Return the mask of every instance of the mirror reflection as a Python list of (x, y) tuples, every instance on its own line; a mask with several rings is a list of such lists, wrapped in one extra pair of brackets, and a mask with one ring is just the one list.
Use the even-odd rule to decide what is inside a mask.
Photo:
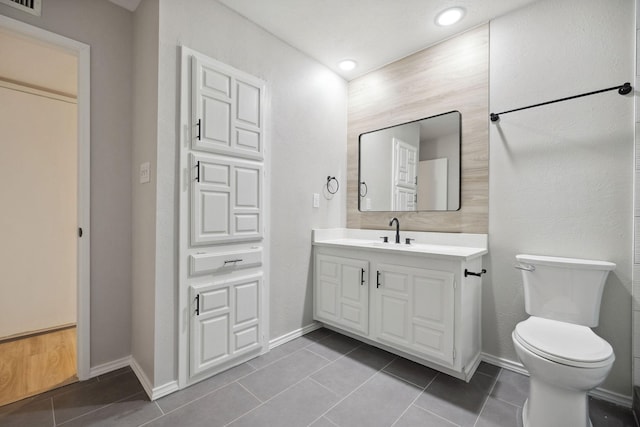
[(359, 138), (359, 211), (439, 211), (458, 210), (460, 206), (460, 157), (461, 135), (461, 114), (457, 111), (450, 112), (395, 126), (361, 134)]

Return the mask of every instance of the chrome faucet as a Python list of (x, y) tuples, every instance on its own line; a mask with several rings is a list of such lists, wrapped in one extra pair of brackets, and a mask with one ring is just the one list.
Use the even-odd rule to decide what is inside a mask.
[(395, 221), (396, 225), (396, 230), (395, 243), (399, 244), (400, 242), (400, 238), (399, 229), (400, 225), (399, 224), (399, 220), (395, 217), (390, 221), (389, 226), (392, 226)]

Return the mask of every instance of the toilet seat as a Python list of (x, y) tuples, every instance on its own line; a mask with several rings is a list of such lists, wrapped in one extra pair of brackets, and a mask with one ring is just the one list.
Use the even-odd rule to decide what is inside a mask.
[(589, 327), (532, 316), (515, 327), (514, 336), (522, 346), (539, 356), (557, 363), (574, 367), (593, 368), (604, 367), (611, 363), (611, 359), (614, 355), (613, 350), (609, 343), (597, 335)]

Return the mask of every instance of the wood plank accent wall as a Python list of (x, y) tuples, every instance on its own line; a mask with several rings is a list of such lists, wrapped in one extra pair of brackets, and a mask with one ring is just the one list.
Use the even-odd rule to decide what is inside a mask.
[[(488, 129), (489, 25), (483, 25), (349, 82), (348, 131), (347, 227), (352, 228), (375, 229), (386, 229), (390, 219), (395, 216), (399, 218), (402, 230), (447, 232), (488, 233), (488, 178), (489, 134)], [(359, 212), (358, 205), (358, 138), (363, 133), (447, 112), (457, 110), (462, 114), (461, 183), (461, 207), (459, 211), (439, 212)]]

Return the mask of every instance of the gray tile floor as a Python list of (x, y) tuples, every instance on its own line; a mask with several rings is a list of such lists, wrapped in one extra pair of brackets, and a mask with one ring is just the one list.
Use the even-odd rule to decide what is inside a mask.
[[(320, 329), (276, 348), (267, 354), (186, 389), (152, 402), (148, 399), (132, 371), (127, 368), (83, 382), (75, 384), (0, 408), (0, 426), (229, 426), (273, 426), (354, 427), (358, 426), (433, 427), (469, 426), (482, 427), (516, 427), (528, 392), (528, 377), (482, 363), (471, 381), (467, 383), (325, 329)], [(590, 411), (594, 427), (636, 427), (631, 410), (591, 398)]]

